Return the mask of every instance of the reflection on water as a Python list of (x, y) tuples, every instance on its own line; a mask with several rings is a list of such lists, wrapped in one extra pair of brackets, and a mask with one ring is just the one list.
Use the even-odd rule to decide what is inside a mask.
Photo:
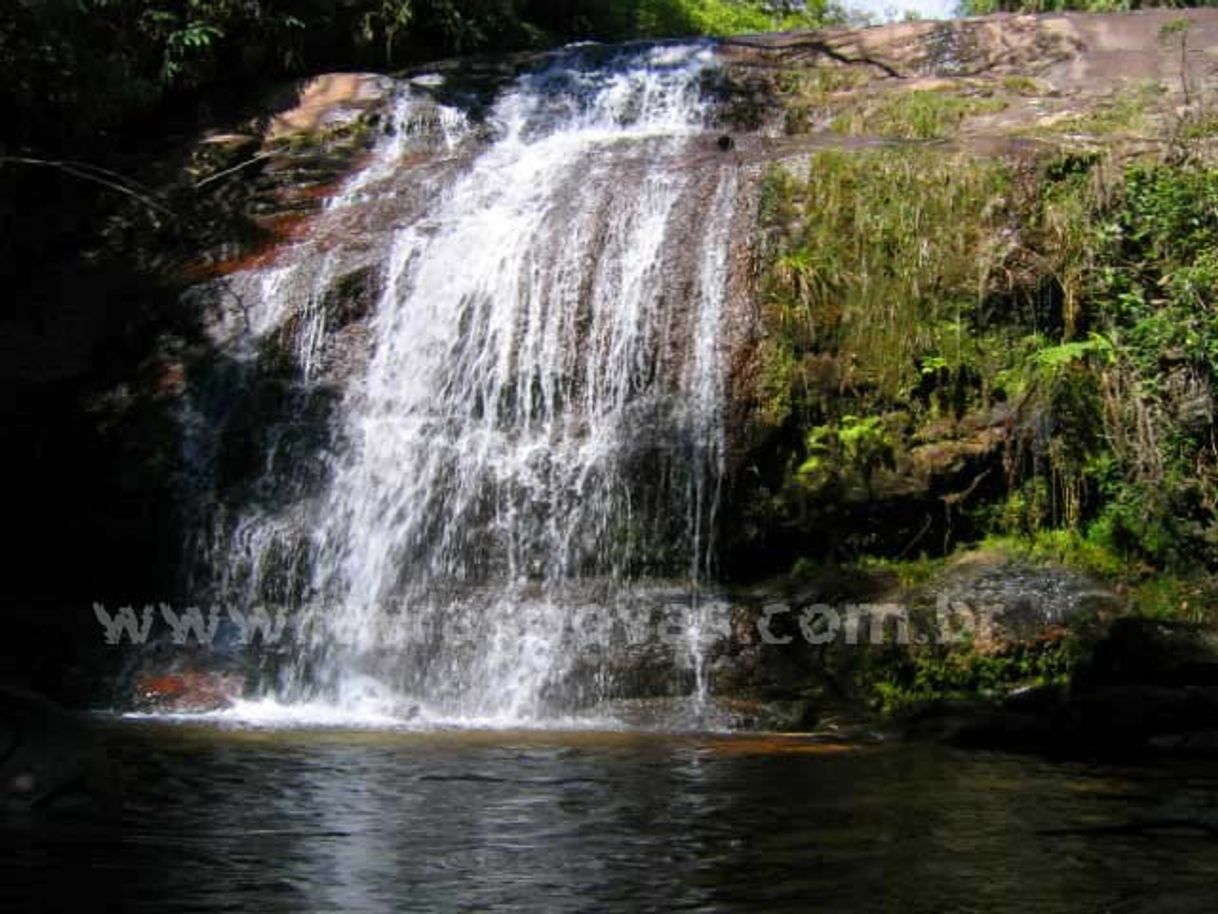
[(122, 781), (122, 812), (104, 821), (11, 822), (5, 831), (0, 908), (76, 909), (80, 893), (105, 910), (538, 910), (1099, 911), (1213, 911), (1217, 902), (1218, 844), (1186, 830), (1151, 833), (1116, 829), (1168, 801), (1201, 807), (1212, 800), (1218, 779), (1185, 771), (1103, 769), (919, 747), (853, 747), (788, 738), (599, 733), (252, 731), (156, 724), (122, 724), (106, 731), (110, 758)]

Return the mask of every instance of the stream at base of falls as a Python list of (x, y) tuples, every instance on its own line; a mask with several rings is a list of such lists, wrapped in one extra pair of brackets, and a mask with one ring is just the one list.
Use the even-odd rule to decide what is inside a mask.
[(123, 809), (109, 816), (7, 822), (0, 868), (0, 906), (7, 910), (93, 908), (138, 911), (610, 911), (1041, 912), (1212, 912), (1218, 843), (1186, 827), (1136, 827), (1164, 816), (1159, 810), (1200, 807), (1217, 786), (1213, 769), (1144, 769), (1079, 765), (912, 745), (851, 745), (795, 737), (579, 732), (320, 730), (267, 731), (170, 724), (102, 721), (101, 729)]

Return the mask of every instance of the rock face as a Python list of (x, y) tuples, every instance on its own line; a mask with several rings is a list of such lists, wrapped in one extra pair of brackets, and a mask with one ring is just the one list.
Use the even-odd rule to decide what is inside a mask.
[(374, 109), (383, 103), (390, 81), (382, 75), (351, 73), (329, 73), (308, 80), (299, 87), (297, 103), (292, 107), (272, 114), (267, 132), (268, 140), (291, 139), (325, 128), (345, 127), (355, 122), (361, 114)]
[[(935, 335), (934, 327), (958, 317), (937, 314), (937, 303), (957, 298), (976, 303), (964, 335), (979, 341), (1001, 324), (1058, 327), (1078, 295), (1079, 266), (1046, 267), (1063, 245), (1036, 239), (1038, 199), (1054, 179), (1051, 162), (1086, 162), (1152, 152), (1171, 156), (1172, 137), (1188, 132), (1188, 156), (1215, 149), (1198, 101), (1213, 93), (1218, 19), (1211, 11), (1158, 11), (1119, 16), (1069, 14), (988, 18), (734, 39), (725, 43), (724, 117), (738, 126), (733, 155), (764, 166), (782, 165), (788, 177), (766, 187), (757, 242), (763, 264), (750, 324), (758, 332), (736, 355), (733, 383), (737, 475), (730, 490), (724, 566), (738, 576), (785, 571), (801, 555), (944, 553), (983, 534), (975, 509), (1003, 497), (1030, 458), (1024, 442), (1044, 436), (1043, 421), (999, 383), (992, 354), (972, 359)], [(872, 204), (887, 192), (908, 197), (908, 210), (944, 192), (950, 217), (923, 207), (919, 240), (932, 254), (920, 264), (915, 244), (903, 248), (890, 231), (906, 214)], [(852, 212), (869, 225), (834, 258), (824, 242), (851, 236), (848, 217), (818, 230), (818, 213)], [(952, 221), (951, 238), (977, 236), (962, 269), (954, 273), (936, 227)], [(1182, 417), (1206, 413), (1208, 395), (1182, 379), (1170, 408)], [(943, 191), (902, 181), (903, 167), (964, 191)], [(896, 289), (890, 277), (903, 270), (923, 280)], [(852, 286), (849, 265), (868, 264), (868, 276)], [(898, 329), (885, 341), (885, 312)], [(872, 186), (866, 177), (883, 169), (887, 176)], [(975, 207), (967, 200), (970, 181), (978, 188)]]
[(1008, 696), (1030, 709), (1034, 683), (1068, 674), (1072, 644), (1091, 640), (1113, 616), (1124, 610), (1124, 600), (1094, 579), (1062, 567), (1029, 564), (997, 553), (965, 553), (920, 583), (905, 583), (883, 570), (820, 570), (733, 594), (730, 633), (713, 647), (709, 666), (712, 694), (751, 703), (754, 719), (781, 730), (877, 724), (893, 699), (921, 705), (941, 703), (948, 695), (992, 702)]
[(1075, 671), (1068, 687), (1042, 688), (1012, 694), (999, 706), (942, 706), (925, 710), (908, 724), (911, 735), (929, 736), (969, 747), (997, 748), (1084, 757), (1123, 757), (1163, 753), (1212, 755), (1218, 748), (1218, 632), (1209, 627), (1136, 618), (1122, 618), (1113, 622)]
[[(1122, 89), (1144, 84), (1161, 85), (1167, 93), (1158, 113), (1170, 116), (1185, 98), (1184, 80), (1194, 93), (1209, 83), (1218, 39), (1218, 19), (1210, 9), (1179, 11), (1160, 9), (1120, 15), (1070, 13), (998, 16), (941, 22), (912, 22), (861, 30), (829, 29), (811, 33), (751, 36), (725, 41), (725, 56), (737, 68), (735, 109), (746, 121), (782, 126), (790, 137), (827, 132), (834, 113), (846, 107), (873, 104), (879, 95), (927, 90), (984, 93), (987, 88), (1012, 90), (1004, 104), (966, 114), (961, 133), (989, 151), (1017, 148), (1018, 144), (985, 144), (984, 137), (1013, 139), (1033, 129), (1061, 124), (1065, 119), (1093, 112)], [(822, 91), (801, 101), (786, 76), (792, 69), (833, 74), (832, 78), (818, 77)], [(1181, 54), (1179, 32), (1164, 28), (1185, 19), (1188, 23), (1185, 53)], [(775, 86), (775, 70), (787, 84)], [(787, 102), (775, 107), (774, 92)]]
[(188, 152), (185, 166), (176, 180), (185, 195), (187, 182), (200, 243), (181, 270), (189, 280), (220, 277), (266, 262), (280, 246), (298, 239), (312, 218), (324, 208), (325, 200), (336, 192), (341, 181), (371, 148), (384, 126), (392, 79), (369, 74), (331, 73), (312, 78), (288, 90), (272, 92), (262, 113), (230, 129), (215, 129), (202, 136)]
[[(1063, 435), (1059, 412), (1001, 380), (1026, 370), (1014, 342), (1051, 324), (1054, 340), (1078, 337), (1086, 264), (1053, 260), (1067, 243), (1036, 228), (1061, 215), (1052, 196), (1071, 181), (1094, 181), (1085, 212), (1105, 212), (1125, 164), (1149, 154), (1156, 162), (1212, 161), (1216, 134), (1200, 99), (1213, 98), (1218, 17), (1209, 11), (1161, 11), (1125, 16), (1018, 16), (729, 41), (726, 115), (738, 125), (737, 155), (785, 163), (764, 194), (759, 242), (767, 270), (760, 281), (754, 347), (740, 354), (735, 372), (739, 473), (732, 487), (724, 562), (740, 578), (785, 570), (804, 557), (946, 555), (988, 532), (1083, 526), (1091, 519), (1076, 510), (1020, 513), (1040, 496), (1101, 500), (1046, 480), (1050, 446), (1073, 448), (1089, 434), (1081, 423)], [(1213, 741), (1212, 671), (1204, 631), (1121, 619), (1128, 600), (1068, 569), (1002, 561), (983, 553), (964, 556), (912, 590), (872, 577), (768, 594), (781, 645), (725, 644), (713, 667), (726, 689), (850, 710), (871, 697), (888, 706), (913, 699), (907, 731), (970, 744), (1106, 755), (1158, 748), (1200, 752)], [(822, 602), (840, 610), (842, 602), (908, 606), (907, 620), (930, 644), (841, 646), (839, 638), (812, 646), (801, 636), (799, 607)], [(1173, 420), (1186, 430), (1208, 413), (1212, 390), (1174, 372), (1172, 353), (1155, 353)], [(967, 645), (940, 642), (956, 605), (968, 610)], [(986, 356), (960, 356), (962, 338), (997, 343)], [(966, 301), (971, 318), (937, 310), (949, 300)], [(759, 622), (767, 610), (763, 597), (743, 615)], [(956, 336), (935, 337), (943, 318), (956, 327)], [(903, 235), (900, 226), (912, 213), (920, 229)], [(1211, 560), (1199, 536), (1197, 566)]]
[(1124, 618), (1115, 621), (1076, 675), (1075, 686), (1086, 691), (1130, 684), (1170, 688), (1218, 685), (1218, 631), (1201, 625), (1136, 618)]
[(1015, 561), (999, 553), (980, 551), (965, 554), (950, 564), (944, 574), (927, 588), (926, 596), (937, 607), (945, 608), (949, 615), (954, 607), (977, 612), (976, 624), (970, 635), (971, 645), (979, 649), (996, 648), (1040, 638), (1059, 630), (1090, 624), (1117, 615), (1125, 609), (1125, 601), (1110, 589), (1083, 573), (1066, 568)]

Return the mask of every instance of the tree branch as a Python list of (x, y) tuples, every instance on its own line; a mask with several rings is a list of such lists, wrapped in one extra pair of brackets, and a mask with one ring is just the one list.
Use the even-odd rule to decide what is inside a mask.
[(85, 163), (60, 160), (50, 160), (31, 157), (0, 155), (0, 164), (17, 164), (30, 166), (54, 168), (84, 180), (96, 183), (135, 199), (148, 208), (171, 217), (176, 217), (172, 211), (148, 195), (152, 192), (146, 188), (136, 189), (128, 185), (135, 184), (130, 179), (102, 167)]

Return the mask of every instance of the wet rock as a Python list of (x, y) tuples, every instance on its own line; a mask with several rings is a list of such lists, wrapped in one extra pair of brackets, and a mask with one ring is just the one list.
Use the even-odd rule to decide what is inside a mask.
[(662, 698), (691, 691), (694, 687), (692, 670), (682, 668), (671, 646), (652, 642), (645, 642), (631, 646), (624, 651), (610, 670), (608, 678), (612, 683), (613, 693), (617, 695), (644, 698)]
[(1013, 713), (1038, 714), (1052, 710), (1060, 705), (1068, 694), (1064, 684), (1049, 684), (1023, 687), (1008, 694), (1002, 702), (1002, 708)]
[(777, 650), (778, 645), (725, 646), (722, 653), (713, 660), (710, 670), (711, 680), (716, 691), (727, 695), (772, 696), (779, 698), (794, 695), (809, 686), (809, 672), (805, 664), (800, 663), (798, 652)]
[(1112, 624), (1106, 635), (1095, 643), (1068, 688), (1053, 686), (1012, 693), (1002, 704), (926, 709), (924, 718), (905, 728), (908, 736), (936, 739), (969, 748), (990, 748), (1082, 757), (1125, 757), (1150, 753), (1213, 754), (1218, 751), (1218, 665), (1214, 661), (1216, 631), (1199, 626), (1124, 617)]
[(919, 601), (935, 607), (948, 617), (957, 612), (967, 615), (969, 624), (972, 644), (983, 649), (994, 649), (1056, 636), (1061, 628), (1091, 626), (1113, 616), (1124, 608), (1124, 600), (1110, 588), (1082, 573), (1056, 565), (1035, 565), (1014, 560), (1000, 552), (980, 551), (969, 554), (951, 564), (943, 575), (926, 587)]
[(980, 430), (967, 437), (937, 439), (914, 447), (909, 454), (912, 473), (921, 478), (923, 487), (931, 487), (934, 479), (955, 476), (974, 467), (982, 467), (997, 454), (1006, 437), (1000, 429), (989, 428)]
[(202, 672), (185, 672), (143, 676), (136, 682), (133, 704), (137, 709), (148, 712), (175, 713), (195, 713), (219, 710), (230, 707), (243, 692), (244, 680), (235, 674)]
[[(948, 655), (982, 655), (1000, 660), (1013, 657), (1036, 658), (1058, 649), (1067, 637), (1088, 637), (1124, 605), (1118, 594), (1087, 576), (1059, 566), (1026, 564), (997, 552), (974, 552), (956, 560), (925, 583), (903, 584), (892, 572), (833, 569), (773, 583), (738, 595), (732, 637), (717, 647), (709, 668), (714, 692), (776, 701), (810, 697), (831, 705), (864, 706), (873, 696), (876, 679), (920, 656), (941, 664)], [(817, 606), (836, 614), (836, 630), (824, 641), (808, 630), (809, 613), (820, 612)], [(1027, 693), (1020, 697), (1025, 704), (1053, 702), (1052, 694)], [(762, 644), (761, 629), (765, 628), (769, 641)]]
[(298, 85), (295, 105), (279, 111), (271, 117), (267, 133), (271, 138), (280, 139), (309, 134), (323, 128), (335, 128), (353, 123), (362, 113), (374, 108), (381, 103), (393, 82), (386, 77), (373, 74), (349, 73), (330, 73), (316, 76)]
[(364, 266), (336, 278), (326, 291), (323, 301), (327, 327), (337, 329), (364, 318), (372, 309), (383, 288), (384, 282), (383, 272), (375, 266)]
[(1200, 625), (1135, 618), (1121, 618), (1111, 625), (1105, 638), (1098, 643), (1077, 676), (1077, 686), (1086, 689), (1098, 689), (1105, 686), (1132, 683), (1167, 686), (1218, 685), (1218, 631)]
[(815, 730), (823, 717), (822, 712), (815, 701), (797, 699), (793, 700), (762, 702), (757, 709), (756, 721), (758, 729), (785, 732), (809, 732)]
[(1152, 751), (1173, 754), (1218, 757), (1218, 729), (1181, 733), (1167, 733), (1154, 736), (1148, 740), (1147, 745)]
[(0, 812), (92, 808), (97, 790), (97, 755), (90, 733), (78, 719), (47, 699), (33, 693), (0, 686)]
[(653, 730), (720, 730), (804, 733), (815, 731), (824, 719), (812, 701), (766, 701), (709, 697), (704, 702), (687, 696), (620, 699), (604, 702), (592, 709), (594, 715), (608, 717), (634, 728)]
[(634, 729), (673, 731), (716, 729), (735, 729), (739, 717), (722, 703), (715, 701), (700, 703), (689, 697), (648, 697), (614, 699), (603, 702), (590, 709), (591, 716), (607, 718)]
[(1012, 721), (1008, 721), (995, 711), (991, 703), (963, 700), (938, 700), (925, 703), (909, 710), (893, 721), (893, 730), (905, 739), (955, 743), (968, 742), (973, 731), (981, 727), (992, 727), (1010, 723), (1017, 728), (1021, 725), (1011, 715)]
[(1181, 688), (1142, 684), (1126, 684), (1106, 687), (1092, 692), (1074, 693), (1068, 706), (1081, 734), (1090, 745), (1116, 750), (1133, 749), (1149, 743), (1156, 735), (1218, 728), (1218, 705), (1213, 695), (1191, 687)]

